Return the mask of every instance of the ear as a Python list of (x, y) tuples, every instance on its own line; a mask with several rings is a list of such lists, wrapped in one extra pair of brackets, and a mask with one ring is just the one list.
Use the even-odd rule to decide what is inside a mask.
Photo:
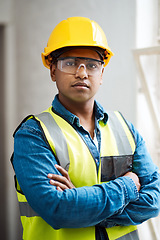
[(103, 77), (104, 69), (103, 67), (102, 72), (100, 78), (100, 85), (102, 85), (103, 81)]
[(55, 74), (56, 68), (55, 64), (51, 64), (50, 67), (50, 75), (53, 82), (57, 81), (56, 80)]

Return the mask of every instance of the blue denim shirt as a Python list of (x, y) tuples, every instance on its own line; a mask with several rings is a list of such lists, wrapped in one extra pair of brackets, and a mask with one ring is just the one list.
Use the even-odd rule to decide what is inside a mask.
[[(49, 224), (55, 229), (64, 228), (78, 228), (97, 225), (103, 227), (109, 227), (117, 225), (124, 225), (139, 224), (148, 219), (157, 216), (159, 211), (160, 205), (159, 201), (160, 195), (160, 180), (157, 168), (153, 163), (146, 149), (145, 142), (131, 123), (128, 123), (135, 137), (137, 144), (136, 150), (134, 156), (133, 171), (139, 176), (141, 183), (141, 189), (138, 193), (136, 186), (130, 177), (120, 177), (112, 181), (89, 187), (84, 187), (64, 190), (63, 192), (57, 191), (55, 186), (49, 184), (49, 180), (47, 177), (48, 173), (60, 174), (55, 167), (56, 160), (49, 147), (45, 141), (39, 125), (35, 120), (31, 119), (22, 124), (22, 125), (15, 135), (14, 148), (14, 157), (13, 164), (18, 181), (29, 203), (34, 210)], [(98, 150), (89, 133), (80, 125), (78, 117), (69, 112), (59, 101), (57, 95), (52, 104), (54, 110), (71, 123), (82, 136), (93, 155), (96, 160), (97, 170), (99, 166), (101, 135), (99, 127), (99, 120), (103, 120), (106, 125), (109, 116), (95, 100), (95, 123), (96, 135), (99, 145)]]

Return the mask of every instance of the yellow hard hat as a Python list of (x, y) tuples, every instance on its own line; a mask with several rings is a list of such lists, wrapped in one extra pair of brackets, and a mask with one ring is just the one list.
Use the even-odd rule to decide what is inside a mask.
[(103, 61), (105, 62), (104, 66), (106, 66), (108, 63), (112, 55), (113, 56), (114, 55), (110, 48), (109, 48), (106, 37), (103, 31), (99, 25), (96, 22), (84, 17), (72, 17), (65, 20), (61, 21), (54, 29), (51, 34), (48, 41), (47, 45), (48, 46), (44, 48), (44, 53), (42, 53), (42, 60), (45, 67), (50, 68), (50, 65), (52, 61), (52, 58), (50, 54), (54, 51), (64, 48), (69, 47), (94, 47), (99, 48), (104, 50), (103, 53)]

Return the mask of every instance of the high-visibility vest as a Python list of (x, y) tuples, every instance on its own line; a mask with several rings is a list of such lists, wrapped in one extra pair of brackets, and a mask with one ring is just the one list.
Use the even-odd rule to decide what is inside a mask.
[[(71, 180), (75, 187), (90, 186), (114, 179), (125, 174), (126, 172), (131, 171), (132, 167), (133, 157), (136, 146), (134, 137), (122, 115), (118, 112), (109, 112), (109, 118), (107, 124), (103, 124), (103, 120), (99, 122), (101, 133), (101, 154), (100, 152), (101, 159), (98, 174), (94, 158), (89, 149), (82, 138), (70, 124), (60, 116), (53, 112), (52, 107), (40, 114), (32, 117), (38, 121), (45, 135), (46, 140), (53, 152), (59, 164), (68, 171)], [(23, 227), (23, 240), (48, 240), (52, 239), (59, 240), (69, 240), (73, 239), (80, 240), (95, 240), (95, 227), (77, 228), (64, 228), (57, 230), (54, 229), (41, 218), (30, 206), (17, 181), (16, 189), (20, 208), (21, 219)], [(117, 239), (122, 240), (132, 240), (130, 239), (138, 240), (137, 227), (135, 226), (116, 226), (111, 228), (106, 228), (109, 240), (113, 240)], [(78, 174), (80, 172), (80, 177)]]

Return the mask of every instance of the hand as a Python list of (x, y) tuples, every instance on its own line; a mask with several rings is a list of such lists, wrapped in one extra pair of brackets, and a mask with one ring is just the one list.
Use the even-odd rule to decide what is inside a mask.
[(134, 182), (136, 186), (138, 191), (140, 191), (140, 187), (141, 187), (140, 181), (138, 177), (135, 173), (131, 172), (127, 172), (124, 176), (127, 176), (131, 178)]
[(48, 176), (49, 179), (51, 179), (50, 182), (50, 184), (56, 186), (57, 190), (62, 191), (66, 189), (71, 189), (76, 187), (72, 184), (72, 182), (71, 181), (68, 173), (65, 169), (58, 165), (55, 165), (55, 166), (57, 169), (62, 175), (61, 177), (61, 175), (53, 174), (49, 173)]

